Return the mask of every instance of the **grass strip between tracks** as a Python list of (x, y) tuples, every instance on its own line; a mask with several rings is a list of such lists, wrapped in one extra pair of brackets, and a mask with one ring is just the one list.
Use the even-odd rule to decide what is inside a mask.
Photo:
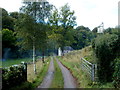
[(54, 63), (55, 71), (53, 80), (50, 88), (63, 88), (64, 86), (64, 81), (62, 73), (55, 59), (54, 58)]

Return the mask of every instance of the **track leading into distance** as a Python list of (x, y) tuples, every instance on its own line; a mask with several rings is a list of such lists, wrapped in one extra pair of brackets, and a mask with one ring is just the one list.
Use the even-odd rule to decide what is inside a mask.
[(37, 87), (39, 88), (49, 88), (52, 82), (54, 75), (54, 71), (55, 73), (54, 68), (53, 57), (51, 57), (51, 59), (49, 67), (47, 74), (44, 79), (40, 86)]

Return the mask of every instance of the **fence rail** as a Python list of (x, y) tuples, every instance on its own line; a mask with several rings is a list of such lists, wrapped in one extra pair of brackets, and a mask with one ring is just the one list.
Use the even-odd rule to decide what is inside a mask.
[(81, 60), (81, 67), (83, 71), (87, 71), (86, 72), (89, 76), (92, 81), (96, 81), (97, 75), (97, 64), (93, 64), (89, 62), (83, 58), (79, 59)]

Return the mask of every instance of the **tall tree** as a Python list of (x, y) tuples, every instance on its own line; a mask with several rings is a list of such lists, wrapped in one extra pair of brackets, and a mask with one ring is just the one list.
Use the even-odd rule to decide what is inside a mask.
[(54, 6), (48, 3), (50, 2), (22, 2), (25, 4), (21, 7), (20, 11), (29, 15), (33, 17), (36, 21), (41, 23), (45, 23), (45, 20), (48, 19), (49, 15), (50, 17), (52, 6)]
[(63, 29), (59, 24), (60, 22), (60, 16), (58, 11), (56, 7), (54, 6), (53, 12), (48, 21), (48, 23), (51, 27), (50, 26), (50, 31), (48, 33), (48, 37), (51, 41), (51, 43), (56, 43), (52, 45), (54, 45), (54, 47), (58, 47), (56, 48), (61, 47), (61, 43), (63, 36), (62, 37), (61, 33)]
[[(8, 54), (5, 55), (5, 52), (6, 54), (7, 50), (14, 51), (12, 50), (16, 48), (16, 38), (13, 31), (12, 31), (8, 29), (3, 29), (2, 31), (1, 29), (2, 35), (2, 55), (4, 59), (7, 59), (10, 55), (10, 51), (8, 56)], [(11, 56), (11, 57), (15, 57), (13, 56), (15, 55)]]
[(2, 48), (10, 48), (14, 47), (16, 42), (16, 38), (13, 31), (12, 31), (8, 29), (4, 29), (0, 32), (2, 32), (2, 44), (3, 44)]
[(66, 29), (70, 27), (74, 27), (76, 24), (76, 20), (75, 22), (76, 18), (74, 15), (75, 12), (70, 10), (70, 6), (67, 5), (69, 4), (65, 4), (62, 8), (61, 6), (60, 13), (60, 18), (61, 16), (60, 21), (62, 27), (63, 25), (64, 29)]
[(15, 27), (17, 28), (15, 28), (17, 36), (20, 38), (19, 41), (18, 45), (19, 44), (22, 45), (22, 48), (27, 49), (33, 49), (33, 56), (34, 70), (36, 73), (35, 62), (35, 50), (39, 48), (40, 48), (40, 46), (42, 43), (45, 37), (45, 31), (42, 29), (44, 29), (42, 24), (37, 23), (34, 19), (34, 18), (30, 16), (25, 14), (21, 14), (18, 20), (17, 21)]
[[(27, 14), (31, 16), (35, 19), (37, 23), (41, 23), (45, 24), (46, 22), (46, 21), (50, 15), (51, 13), (52, 5), (49, 4), (49, 2), (22, 2), (25, 4), (21, 7), (20, 11)], [(46, 40), (46, 35), (44, 35), (44, 40), (43, 38), (41, 42), (42, 42), (44, 43), (40, 44), (42, 48), (42, 50), (43, 56), (44, 54), (45, 49), (46, 48), (42, 47), (46, 45), (46, 41), (45, 38)], [(43, 31), (46, 32), (46, 30), (44, 27)], [(43, 63), (44, 61), (44, 55), (42, 61), (43, 59)], [(35, 49), (33, 49), (34, 51), (35, 53)], [(40, 37), (42, 34), (41, 32), (41, 34)]]
[(58, 46), (62, 47), (63, 50), (63, 47), (67, 45), (72, 45), (70, 44), (74, 42), (73, 34), (72, 31), (73, 33), (73, 28), (76, 24), (76, 17), (74, 15), (74, 11), (71, 11), (69, 6), (68, 5), (67, 3), (65, 6), (64, 4), (63, 8), (62, 6), (59, 12), (55, 7), (55, 10), (54, 10), (52, 15), (49, 20), (50, 25), (53, 27), (52, 30), (54, 32), (53, 34), (55, 35), (52, 35), (58, 37), (56, 38), (57, 40)]
[(78, 30), (84, 30), (89, 31), (91, 30), (87, 27), (81, 26), (79, 26), (75, 29)]
[[(90, 45), (91, 43), (91, 41), (94, 37), (95, 39), (95, 34), (91, 31), (89, 31), (84, 28), (85, 29), (80, 29), (76, 28), (73, 33), (74, 33), (74, 37), (75, 41), (71, 46), (75, 49), (80, 49), (85, 47), (86, 46)], [(78, 25), (78, 27), (79, 27), (79, 26)]]
[(12, 30), (14, 30), (14, 19), (10, 16), (9, 16), (8, 12), (4, 9), (2, 7), (2, 28)]
[(65, 4), (62, 8), (61, 6), (60, 13), (60, 27), (61, 25), (63, 29), (61, 35), (62, 33), (63, 38), (62, 45), (62, 50), (64, 46), (70, 45), (74, 42), (73, 33), (73, 29), (76, 24), (76, 17), (74, 15), (75, 12), (70, 10), (70, 6), (67, 4)]
[(15, 19), (18, 19), (19, 13), (17, 12), (10, 12), (10, 16)]

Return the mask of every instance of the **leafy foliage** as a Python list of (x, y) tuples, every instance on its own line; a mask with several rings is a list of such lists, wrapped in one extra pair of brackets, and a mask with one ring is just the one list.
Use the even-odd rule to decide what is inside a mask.
[(89, 30), (89, 28), (83, 26), (79, 26), (74, 30), (73, 34), (74, 32), (74, 38), (75, 42), (71, 45), (74, 49), (80, 49), (85, 47), (86, 46), (90, 45), (91, 43), (91, 41), (94, 37), (95, 39), (95, 34)]
[(81, 26), (79, 26), (75, 29), (78, 30), (84, 30), (89, 31), (91, 30), (87, 27)]
[(97, 29), (99, 28), (95, 27), (92, 31), (92, 32), (97, 33)]
[(24, 70), (24, 66), (22, 65), (18, 66), (13, 66), (6, 69), (7, 68), (3, 68), (2, 71), (2, 88), (7, 90), (8, 89), (14, 86), (16, 86), (21, 84), (27, 80), (27, 76), (26, 78), (27, 73), (25, 72), (27, 72), (25, 68)]
[(8, 12), (4, 9), (2, 7), (2, 28), (7, 29), (14, 30), (14, 19), (10, 16), (9, 16)]
[(113, 75), (113, 83), (116, 88), (120, 88), (120, 58), (116, 58), (115, 61), (114, 69), (115, 71)]
[(52, 14), (49, 19), (48, 24), (49, 22), (49, 26), (50, 24), (52, 28), (51, 29), (52, 34), (49, 36), (55, 36), (51, 39), (56, 40), (57, 44), (57, 46), (61, 47), (63, 49), (64, 46), (71, 45), (74, 41), (73, 32), (73, 28), (76, 24), (76, 17), (74, 15), (74, 11), (71, 11), (69, 6), (67, 5), (69, 4), (66, 4), (62, 7), (61, 8), (59, 12), (55, 7)]
[(0, 32), (2, 32), (2, 42), (3, 46), (1, 47), (6, 48), (10, 48), (15, 46), (16, 42), (16, 38), (13, 31), (12, 31), (8, 29), (4, 29)]
[(24, 47), (22, 48), (28, 49), (32, 49), (33, 43), (34, 41), (36, 48), (40, 47), (40, 46), (43, 42), (45, 38), (46, 40), (45, 36), (46, 36), (45, 30), (45, 26), (44, 26), (41, 24), (35, 22), (35, 21), (32, 17), (28, 15), (22, 14), (18, 20), (17, 20), (16, 24), (15, 28), (16, 26), (16, 33), (17, 35), (20, 39), (18, 44), (22, 45)]
[(17, 19), (18, 19), (19, 13), (17, 12), (11, 12), (10, 15), (12, 18)]
[[(48, 29), (46, 23), (46, 21), (44, 20), (48, 19), (51, 14), (52, 5), (49, 4), (49, 2), (22, 2), (25, 4), (21, 7), (20, 12), (23, 13), (29, 17), (25, 17), (25, 19), (23, 16), (22, 21), (23, 19), (22, 23), (24, 27), (22, 29), (24, 30), (23, 33), (25, 33), (26, 34), (27, 32), (27, 35), (23, 35), (23, 39), (22, 37), (23, 40), (22, 40), (24, 44), (23, 46), (27, 45), (25, 46), (31, 48), (33, 47), (33, 50), (34, 54), (35, 54), (35, 50), (37, 49), (41, 49), (42, 51), (43, 61), (44, 63), (44, 53), (47, 46), (46, 43), (47, 45), (47, 36), (46, 32), (47, 32), (46, 30)], [(34, 56), (33, 54), (33, 60), (35, 57), (35, 55)], [(21, 29), (21, 28), (20, 26), (19, 29)], [(27, 31), (25, 31), (26, 28)], [(20, 33), (22, 34), (22, 32)], [(25, 25), (26, 24), (28, 25)]]
[(69, 28), (70, 27), (74, 27), (76, 24), (76, 20), (75, 22), (76, 18), (74, 15), (75, 12), (70, 10), (70, 6), (67, 4), (65, 4), (62, 8), (61, 6), (60, 13), (60, 20), (61, 26), (65, 29)]
[(102, 35), (100, 37), (100, 35), (93, 41), (92, 46), (96, 55), (96, 57), (99, 59), (97, 60), (98, 66), (98, 76), (100, 81), (112, 81), (112, 76), (114, 71), (113, 64), (112, 64), (115, 58), (117, 57), (120, 50), (119, 45), (118, 47), (119, 43), (118, 43), (120, 39), (117, 34), (107, 34), (109, 33)]
[(50, 2), (23, 2), (24, 5), (20, 8), (20, 11), (29, 15), (33, 17), (36, 21), (41, 23), (45, 23), (45, 19), (47, 19), (51, 14), (52, 5), (50, 4), (48, 3)]

